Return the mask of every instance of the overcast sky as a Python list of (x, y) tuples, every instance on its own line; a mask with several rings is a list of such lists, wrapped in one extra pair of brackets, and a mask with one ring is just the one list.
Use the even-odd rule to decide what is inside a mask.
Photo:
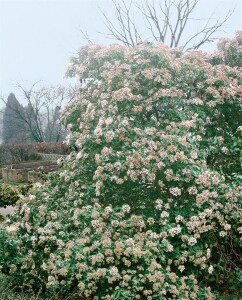
[[(39, 80), (43, 80), (43, 85), (62, 84), (67, 82), (63, 78), (70, 56), (74, 55), (80, 46), (86, 43), (81, 33), (81, 29), (88, 32), (91, 37), (98, 43), (112, 43), (106, 37), (98, 32), (105, 32), (105, 27), (99, 7), (114, 19), (112, 12), (111, 0), (0, 0), (0, 95), (6, 96), (12, 91), (19, 97), (15, 87), (17, 82), (26, 87)], [(213, 17), (225, 16), (228, 10), (235, 8), (233, 16), (224, 28), (226, 32), (221, 34), (224, 36), (232, 37), (235, 31), (242, 28), (242, 0), (201, 0), (200, 6), (196, 13), (200, 17), (209, 17), (212, 12), (214, 12)], [(216, 45), (209, 45), (203, 50), (211, 51)]]

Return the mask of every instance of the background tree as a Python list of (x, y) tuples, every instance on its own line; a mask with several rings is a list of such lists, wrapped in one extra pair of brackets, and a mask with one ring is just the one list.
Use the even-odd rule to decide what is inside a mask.
[[(27, 103), (26, 107), (16, 104), (8, 104), (8, 108), (7, 113), (11, 115), (11, 117), (14, 121), (11, 128), (16, 128), (15, 124), (17, 121), (20, 129), (28, 133), (28, 139), (32, 142), (55, 142), (62, 141), (66, 135), (64, 128), (58, 124), (59, 112), (63, 104), (71, 99), (74, 89), (70, 87), (69, 88), (61, 86), (53, 87), (44, 87), (38, 88), (36, 82), (31, 88), (27, 89), (18, 84), (17, 88), (22, 92), (22, 100)], [(7, 106), (7, 102), (2, 98), (2, 99)]]
[(0, 110), (0, 145), (2, 143), (2, 139), (3, 139), (2, 135), (3, 125), (3, 119), (4, 109)]
[(20, 112), (20, 114), (24, 115), (25, 111), (23, 106), (18, 101), (13, 93), (11, 93), (8, 97), (7, 99), (6, 106), (3, 116), (3, 122), (2, 135), (3, 143), (19, 143), (28, 142), (29, 140), (29, 136), (26, 130), (26, 123), (22, 119), (18, 117)]
[[(133, 47), (138, 43), (144, 41), (157, 42), (161, 42), (171, 47), (179, 47), (184, 50), (197, 49), (207, 43), (213, 42), (216, 38), (216, 34), (221, 30), (223, 26), (233, 13), (230, 10), (225, 17), (213, 21), (211, 16), (207, 18), (202, 17), (198, 18), (195, 17), (196, 10), (199, 6), (200, 0), (150, 0), (138, 1), (112, 0), (117, 22), (115, 22), (104, 12), (102, 12), (106, 25), (108, 31), (107, 35), (129, 47)], [(134, 20), (141, 17), (144, 21), (144, 28), (140, 28)], [(199, 23), (200, 27), (195, 33), (191, 33), (191, 28), (194, 28), (194, 22)], [(187, 38), (184, 40), (184, 35)], [(83, 36), (87, 38), (86, 34)]]
[(64, 139), (66, 135), (66, 131), (65, 131), (63, 126), (59, 123), (61, 107), (60, 106), (56, 106), (54, 109), (53, 113), (52, 111), (52, 116), (50, 119), (50, 114), (47, 110), (47, 116), (48, 120), (45, 132), (46, 139), (51, 141), (56, 140), (54, 141), (59, 141)]

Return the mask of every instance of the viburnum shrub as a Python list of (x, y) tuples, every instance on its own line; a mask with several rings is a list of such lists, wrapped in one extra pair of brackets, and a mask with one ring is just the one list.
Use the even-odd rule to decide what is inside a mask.
[(218, 44), (218, 50), (219, 50), (218, 54), (218, 58), (220, 58), (220, 62), (222, 62), (232, 67), (242, 67), (242, 31), (237, 31), (233, 40), (232, 40), (225, 38), (220, 39), (219, 43)]
[(13, 278), (20, 284), (67, 293), (74, 288), (78, 288), (81, 299), (200, 299), (220, 299), (224, 291), (239, 294), (239, 287), (242, 283), (241, 268), (241, 191), (240, 136), (242, 128), (238, 123), (241, 112), (242, 71), (240, 67), (231, 67), (225, 64), (218, 52), (211, 54), (197, 51), (185, 53), (157, 44), (142, 44), (132, 48), (115, 45), (107, 46), (89, 45), (81, 48), (77, 57), (73, 58), (68, 73), (82, 82), (82, 88), (64, 110), (62, 121), (71, 131), (68, 142), (75, 150), (65, 160), (59, 173), (54, 173), (45, 184), (35, 184), (33, 190), (17, 213), (18, 231), (9, 243), (17, 247), (16, 255), (8, 266)]

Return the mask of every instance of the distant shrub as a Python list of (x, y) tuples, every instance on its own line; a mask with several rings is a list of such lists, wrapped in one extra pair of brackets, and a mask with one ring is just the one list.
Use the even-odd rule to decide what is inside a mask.
[(64, 143), (60, 142), (56, 143), (43, 143), (21, 144), (6, 144), (0, 145), (0, 165), (7, 164), (16, 163), (24, 161), (39, 160), (41, 159), (41, 157), (38, 153), (60, 154), (63, 155), (68, 154), (69, 150), (68, 146)]
[(0, 207), (5, 207), (11, 205), (15, 205), (15, 204), (20, 198), (20, 193), (18, 189), (9, 185), (5, 184), (0, 184)]
[(57, 142), (55, 143), (37, 143), (33, 144), (34, 149), (38, 152), (40, 153), (53, 154), (57, 154), (64, 155), (69, 153), (69, 147), (66, 143), (62, 142)]
[(2, 222), (6, 219), (5, 218), (0, 212), (0, 222)]
[(4, 165), (5, 164), (17, 163), (23, 161), (29, 160), (34, 158), (35, 160), (40, 159), (39, 155), (36, 152), (30, 145), (26, 144), (2, 144), (4, 145), (0, 145), (0, 164)]

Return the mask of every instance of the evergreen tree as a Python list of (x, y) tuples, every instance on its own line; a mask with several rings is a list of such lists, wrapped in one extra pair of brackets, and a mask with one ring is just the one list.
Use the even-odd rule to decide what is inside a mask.
[(28, 137), (25, 123), (22, 117), (24, 114), (24, 109), (23, 107), (18, 101), (13, 93), (10, 93), (7, 100), (6, 105), (6, 106), (3, 117), (3, 134), (2, 132), (3, 139), (3, 143), (7, 144), (8, 143), (22, 143), (28, 141)]

